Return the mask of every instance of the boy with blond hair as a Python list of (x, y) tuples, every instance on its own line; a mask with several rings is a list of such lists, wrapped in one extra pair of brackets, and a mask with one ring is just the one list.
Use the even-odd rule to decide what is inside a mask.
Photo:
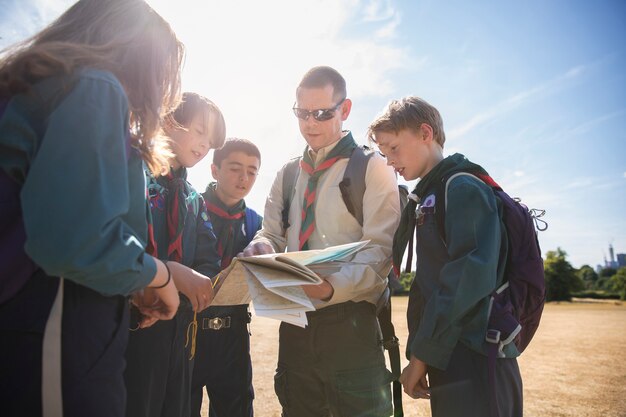
[[(438, 190), (453, 173), (468, 172), (486, 176), (485, 170), (458, 154), (443, 158), (445, 138), (442, 119), (437, 109), (419, 97), (407, 97), (391, 102), (380, 116), (369, 126), (368, 135), (387, 158), (387, 163), (406, 180), (420, 179), (412, 194), (412, 199), (402, 213), (400, 225), (394, 237), (394, 266), (398, 272), (406, 245), (416, 227), (416, 274), (410, 290), (407, 318), (409, 330), (407, 356), (410, 361), (400, 378), (406, 393), (413, 398), (429, 398), (433, 417), (494, 416), (494, 411), (502, 417), (522, 416), (522, 383), (516, 358), (519, 354), (513, 343), (506, 346), (495, 366), (497, 386), (488, 383), (487, 343), (485, 339), (489, 313), (491, 292), (503, 282), (504, 262), (507, 251), (507, 233), (502, 221), (502, 206), (489, 185), (473, 175), (461, 175), (451, 179), (443, 195)], [(434, 213), (445, 209), (445, 230), (440, 230)]]

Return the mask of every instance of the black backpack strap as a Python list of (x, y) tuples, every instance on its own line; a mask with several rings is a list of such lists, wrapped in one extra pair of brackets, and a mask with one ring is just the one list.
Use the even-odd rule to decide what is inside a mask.
[[(361, 226), (363, 223), (363, 198), (365, 191), (365, 177), (369, 160), (375, 153), (365, 146), (357, 146), (353, 151), (350, 157), (342, 180), (339, 184), (340, 191), (345, 205), (347, 209)], [(289, 219), (288, 221), (290, 207), (295, 191), (295, 184), (300, 171), (300, 163), (301, 157), (296, 157), (287, 162), (284, 167), (282, 180), (283, 200), (282, 220), (284, 231), (289, 227)]]
[(401, 373), (400, 366), (400, 358), (399, 341), (395, 333), (395, 329), (392, 322), (391, 293), (391, 289), (388, 282), (387, 288), (379, 300), (377, 308), (377, 316), (381, 330), (383, 341), (383, 347), (388, 353), (391, 369), (394, 379), (392, 384), (394, 413), (393, 417), (403, 417), (402, 396), (402, 388), (399, 379)]
[(281, 213), (282, 217), (283, 230), (286, 232), (290, 225), (289, 220), (289, 215), (290, 207), (295, 191), (295, 184), (300, 171), (300, 163), (301, 157), (295, 157), (285, 164), (283, 171), (282, 185), (283, 201), (283, 208)]
[(369, 160), (375, 153), (365, 146), (358, 146), (353, 151), (350, 157), (344, 173), (343, 179), (339, 184), (339, 188), (345, 205), (348, 210), (361, 226), (363, 225), (363, 198), (366, 186), (365, 179)]
[[(346, 208), (362, 227), (363, 224), (363, 198), (366, 186), (365, 179), (369, 159), (373, 156), (374, 152), (367, 146), (358, 146), (353, 151), (350, 157), (342, 180), (339, 184), (339, 188)], [(285, 230), (289, 227), (289, 223), (288, 218), (290, 206), (295, 190), (295, 182), (300, 171), (300, 167), (299, 163), (301, 158), (297, 157), (289, 161), (285, 166), (283, 174), (283, 200), (284, 202), (282, 214), (283, 226)], [(291, 190), (287, 194), (286, 190)]]

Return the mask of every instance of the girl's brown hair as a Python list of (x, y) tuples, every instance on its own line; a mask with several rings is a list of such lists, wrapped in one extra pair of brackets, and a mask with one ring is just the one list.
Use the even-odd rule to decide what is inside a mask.
[(180, 98), (180, 71), (185, 49), (167, 22), (142, 0), (80, 0), (46, 28), (32, 37), (5, 50), (0, 62), (0, 97), (8, 98), (14, 95), (28, 92), (33, 84), (48, 77), (73, 73), (76, 69), (87, 67), (105, 70), (115, 75), (125, 89), (130, 105), (131, 132), (134, 144), (152, 171), (159, 174), (168, 168), (167, 159), (170, 155), (164, 138), (160, 133), (161, 121), (164, 116), (177, 106)]
[(211, 140), (211, 148), (218, 149), (222, 147), (225, 141), (226, 127), (224, 118), (222, 113), (218, 106), (213, 102), (205, 97), (193, 92), (186, 92), (182, 94), (182, 99), (177, 108), (166, 117), (165, 121), (166, 125), (187, 130), (193, 119), (197, 116), (201, 114), (203, 119), (203, 126), (206, 127), (212, 126), (212, 131), (210, 132)]

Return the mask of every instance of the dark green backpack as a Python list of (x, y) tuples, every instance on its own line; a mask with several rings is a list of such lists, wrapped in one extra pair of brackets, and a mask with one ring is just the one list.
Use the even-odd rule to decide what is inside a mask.
[[(366, 186), (365, 179), (368, 162), (375, 152), (366, 146), (359, 146), (354, 149), (350, 157), (342, 181), (338, 184), (346, 208), (362, 227), (363, 223), (363, 198)], [(398, 380), (400, 373), (400, 359), (398, 339), (395, 334), (395, 329), (391, 320), (391, 291), (390, 284), (393, 270), (388, 278), (388, 286), (377, 304), (377, 315), (383, 338), (383, 346), (388, 352), (390, 363), (394, 377), (393, 388), (394, 417), (403, 417), (401, 385)], [(283, 205), (282, 216), (283, 230), (287, 230), (289, 226), (289, 212), (295, 189), (295, 184), (300, 172), (300, 163), (301, 157), (297, 157), (290, 160), (284, 167), (282, 187), (283, 193)], [(408, 197), (408, 187), (399, 184), (399, 192), (401, 211), (407, 203)]]

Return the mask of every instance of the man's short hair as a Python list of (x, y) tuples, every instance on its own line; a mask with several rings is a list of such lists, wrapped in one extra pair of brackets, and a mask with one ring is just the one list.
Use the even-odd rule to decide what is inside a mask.
[(261, 157), (259, 149), (254, 143), (249, 140), (241, 138), (228, 138), (221, 148), (215, 150), (213, 156), (213, 164), (220, 167), (223, 160), (227, 158), (232, 152), (242, 152), (249, 156), (258, 157), (260, 166), (261, 161)]
[(398, 134), (400, 131), (408, 129), (415, 132), (419, 131), (420, 127), (424, 123), (428, 124), (433, 129), (433, 139), (443, 148), (445, 141), (445, 135), (442, 117), (437, 109), (421, 98), (414, 96), (409, 96), (398, 100), (394, 100), (389, 103), (381, 115), (372, 122), (368, 128), (367, 136), (371, 141), (376, 142), (375, 136), (377, 132), (391, 132)]
[(340, 100), (347, 98), (346, 81), (339, 72), (333, 68), (328, 66), (317, 66), (310, 69), (303, 77), (298, 86), (304, 88), (322, 88), (328, 85), (333, 86), (333, 99)]

